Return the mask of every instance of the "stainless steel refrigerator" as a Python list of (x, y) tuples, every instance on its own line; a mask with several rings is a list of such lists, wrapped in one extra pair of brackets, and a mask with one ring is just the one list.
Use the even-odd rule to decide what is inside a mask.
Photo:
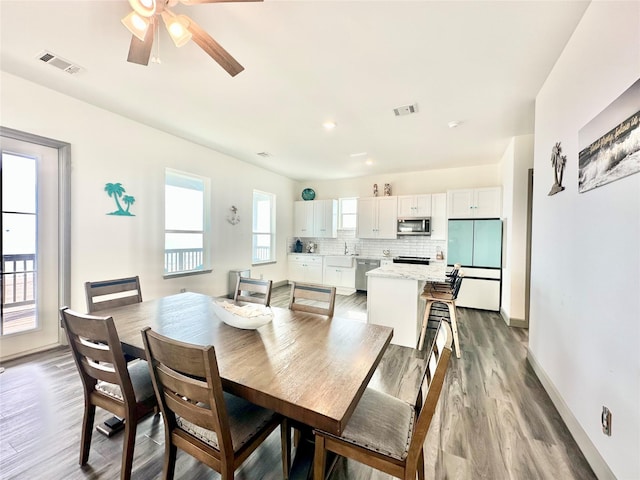
[(501, 285), (502, 244), (502, 221), (498, 219), (470, 220), (448, 220), (448, 238), (447, 261), (448, 265), (461, 264), (464, 276), (456, 304), (461, 307), (465, 307), (496, 311), (500, 311)]

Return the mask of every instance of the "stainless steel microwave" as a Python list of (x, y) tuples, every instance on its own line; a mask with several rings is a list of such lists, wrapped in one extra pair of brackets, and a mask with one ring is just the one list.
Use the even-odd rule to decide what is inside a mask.
[(397, 235), (431, 235), (431, 217), (424, 217), (422, 218), (399, 218), (397, 222)]

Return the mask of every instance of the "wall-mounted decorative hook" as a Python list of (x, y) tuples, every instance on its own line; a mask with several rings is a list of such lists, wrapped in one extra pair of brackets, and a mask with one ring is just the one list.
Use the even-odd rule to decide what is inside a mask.
[(240, 218), (237, 212), (237, 207), (232, 205), (230, 208), (231, 213), (227, 216), (227, 220), (230, 224), (235, 225), (239, 223), (240, 222)]

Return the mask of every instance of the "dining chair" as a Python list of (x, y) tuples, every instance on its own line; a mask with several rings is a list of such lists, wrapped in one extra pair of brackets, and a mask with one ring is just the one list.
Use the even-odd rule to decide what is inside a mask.
[(142, 360), (126, 363), (112, 317), (100, 317), (81, 314), (64, 307), (60, 310), (61, 320), (68, 339), (72, 354), (83, 384), (85, 406), (81, 438), (80, 465), (85, 465), (88, 461), (96, 406), (104, 409), (125, 420), (124, 425), (125, 433), (120, 480), (130, 480), (137, 425), (140, 420), (155, 409), (157, 405), (147, 363)]
[(173, 479), (178, 448), (220, 473), (222, 480), (233, 479), (235, 471), (254, 450), (280, 425), (281, 431), (282, 455), (284, 479), (288, 478), (290, 459), (290, 430), (287, 419), (270, 410), (265, 409), (224, 391), (213, 346), (201, 346), (180, 342), (161, 335), (147, 327), (141, 331), (155, 393), (164, 419), (165, 441), (165, 453), (163, 475), (164, 480)]
[(142, 297), (139, 276), (92, 282), (85, 282), (85, 289), (88, 313), (94, 313), (99, 311), (142, 302)]
[(292, 310), (313, 313), (330, 316), (334, 315), (336, 288), (322, 285), (311, 284), (292, 282), (291, 289), (289, 307)]
[(234, 293), (234, 301), (239, 301), (263, 304), (266, 306), (270, 306), (271, 293), (272, 287), (272, 280), (266, 280), (242, 277), (239, 274), (238, 277)]
[(428, 359), (415, 405), (411, 404), (379, 391), (370, 388), (366, 389), (353, 414), (340, 437), (320, 430), (315, 430), (314, 480), (324, 480), (327, 450), (357, 461), (394, 477), (406, 480), (415, 480), (417, 471), (419, 480), (425, 479), (423, 445), (441, 392), (451, 352), (451, 331), (447, 322), (442, 319), (439, 325), (435, 341)]
[(457, 326), (456, 300), (465, 274), (460, 270), (449, 288), (433, 289), (424, 292), (419, 296), (426, 300), (425, 310), (417, 349), (422, 350), (423, 346), (429, 319), (433, 305), (437, 303), (445, 304), (449, 311), (449, 318), (453, 335), (453, 341), (455, 348), (457, 358), (460, 358), (461, 354)]

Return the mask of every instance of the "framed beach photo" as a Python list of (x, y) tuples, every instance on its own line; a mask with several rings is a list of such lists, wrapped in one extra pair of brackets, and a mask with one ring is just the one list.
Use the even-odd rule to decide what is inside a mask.
[(640, 80), (638, 80), (602, 112), (579, 131), (579, 166), (578, 191), (582, 193), (633, 174), (640, 172)]

